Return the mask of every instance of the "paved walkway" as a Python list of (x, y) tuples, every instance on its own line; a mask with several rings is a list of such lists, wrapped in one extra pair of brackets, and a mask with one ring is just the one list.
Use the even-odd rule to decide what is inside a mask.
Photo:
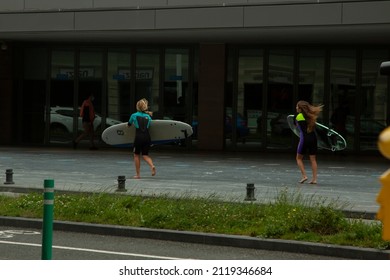
[[(348, 211), (364, 212), (373, 218), (379, 206), (375, 200), (380, 189), (379, 176), (389, 168), (389, 163), (381, 157), (342, 157), (332, 154), (319, 154), (319, 176), (317, 185), (299, 184), (300, 175), (293, 154), (249, 153), (218, 153), (190, 152), (180, 147), (173, 147), (169, 150), (153, 150), (151, 155), (157, 168), (157, 175), (152, 177), (146, 163), (142, 164), (142, 180), (131, 179), (134, 174), (134, 167), (130, 151), (119, 149), (105, 149), (94, 151), (83, 149), (76, 150), (60, 148), (30, 148), (0, 147), (0, 169), (4, 171), (2, 181), (7, 183), (6, 169), (13, 169), (12, 180), (14, 184), (0, 184), (0, 192), (24, 192), (33, 189), (43, 190), (44, 179), (54, 179), (56, 191), (116, 192), (118, 188), (118, 176), (126, 176), (125, 189), (127, 194), (213, 197), (233, 201), (244, 201), (247, 195), (247, 183), (254, 184), (256, 202), (270, 202), (282, 191), (288, 191), (293, 195), (303, 194), (309, 203), (315, 201), (335, 202), (338, 206)], [(263, 239), (241, 236), (234, 236), (165, 230), (87, 224), (55, 221), (56, 230), (65, 230), (96, 233), (108, 232), (119, 235), (167, 240), (178, 240), (187, 242), (282, 251), (287, 252), (306, 253), (354, 259), (389, 259), (390, 254), (389, 250), (379, 250), (284, 240)], [(0, 217), (0, 224), (5, 226), (41, 228), (41, 220), (9, 217)]]
[[(82, 148), (75, 150), (64, 148), (40, 148), (0, 147), (0, 190), (22, 191), (27, 188), (42, 189), (44, 179), (54, 179), (56, 190), (98, 192), (116, 192), (118, 188), (118, 176), (126, 176), (125, 189), (127, 194), (186, 196), (210, 196), (233, 201), (244, 201), (247, 194), (246, 188), (248, 183), (254, 184), (256, 202), (270, 202), (282, 191), (304, 195), (308, 201), (318, 200), (335, 201), (337, 205), (347, 210), (375, 213), (378, 209), (376, 198), (380, 188), (379, 176), (390, 167), (390, 162), (380, 157), (355, 157), (349, 156), (341, 157), (330, 153), (318, 155), (319, 174), (317, 185), (299, 184), (300, 175), (295, 162), (295, 154), (255, 153), (212, 153), (188, 151), (181, 147), (169, 147), (169, 149), (152, 149), (151, 154), (157, 169), (157, 176), (151, 177), (149, 169), (145, 162), (141, 162), (141, 180), (132, 179), (134, 168), (130, 150), (108, 148), (95, 151), (91, 151)], [(6, 169), (12, 169), (13, 173), (12, 177), (14, 184), (3, 184), (7, 181)], [(310, 171), (309, 161), (305, 161), (309, 173)]]

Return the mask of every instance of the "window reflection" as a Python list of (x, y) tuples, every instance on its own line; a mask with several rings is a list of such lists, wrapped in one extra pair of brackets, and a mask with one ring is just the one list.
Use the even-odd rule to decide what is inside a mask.
[(354, 149), (355, 117), (354, 119), (355, 112), (355, 100), (357, 99), (356, 84), (356, 52), (353, 50), (334, 50), (331, 55), (330, 76), (331, 92), (329, 108), (329, 113), (331, 126), (344, 137), (347, 143), (347, 149)]
[[(102, 77), (103, 53), (98, 49), (85, 49), (80, 52), (80, 64), (78, 70), (78, 75), (79, 80), (78, 87), (78, 107), (80, 107), (84, 100), (88, 98), (92, 93), (94, 96), (94, 100), (93, 102), (96, 114), (102, 115)], [(96, 134), (95, 132), (95, 137), (99, 137), (101, 133), (103, 128), (101, 122), (97, 123), (96, 119), (94, 123)], [(80, 122), (76, 122), (79, 131), (83, 130), (82, 124), (81, 127), (79, 123)]]
[[(238, 78), (236, 91), (232, 87), (233, 83), (228, 83), (227, 90), (225, 114), (225, 134), (227, 146), (243, 145), (248, 146), (255, 143), (258, 148), (261, 144), (261, 127), (263, 91), (263, 49), (244, 49), (239, 51), (237, 79)], [(234, 80), (233, 68), (230, 68), (228, 76)], [(230, 67), (233, 65), (230, 62)], [(237, 94), (233, 94), (235, 91)]]
[(293, 108), (293, 79), (294, 57), (294, 50), (286, 49), (276, 49), (270, 51), (269, 64), (269, 75), (267, 99), (267, 147), (272, 148), (287, 148), (291, 147), (291, 131), (282, 128), (286, 125), (286, 119), (287, 115), (294, 113)]
[(360, 121), (359, 133), (360, 147), (361, 150), (366, 150), (377, 149), (377, 141), (379, 133), (387, 126), (387, 94), (388, 90), (387, 85), (387, 77), (379, 74), (379, 67), (380, 63), (387, 60), (388, 52), (384, 50), (369, 50), (363, 51), (362, 70), (361, 100)]
[(49, 130), (50, 136), (50, 142), (58, 142), (62, 143), (71, 142), (74, 134), (73, 127), (73, 118), (68, 117), (66, 118), (61, 117), (61, 115), (55, 112), (59, 109), (66, 109), (71, 110), (74, 117), (77, 113), (73, 112), (74, 100), (74, 55), (74, 50), (56, 50), (52, 52), (51, 63), (51, 80), (50, 87), (51, 85), (50, 100), (50, 126)]
[(188, 76), (189, 68), (189, 60), (188, 49), (167, 49), (165, 53), (165, 71), (163, 99), (164, 109), (164, 116), (176, 120), (185, 122), (187, 120), (186, 111), (187, 106), (186, 102), (189, 92)]
[(131, 76), (130, 72), (131, 60), (130, 50), (124, 49), (113, 49), (108, 51), (107, 74), (107, 117), (125, 122), (128, 121), (130, 114), (134, 108), (130, 108), (131, 100)]
[(160, 97), (159, 93), (160, 87), (159, 83), (160, 69), (160, 53), (158, 49), (138, 49), (136, 56), (136, 65), (135, 82), (136, 86), (135, 91), (135, 102), (140, 99), (145, 98), (149, 101), (149, 105), (150, 109), (153, 113), (153, 118), (163, 119), (164, 112), (161, 112), (159, 107)]
[(298, 96), (297, 100), (304, 100), (310, 103), (315, 104), (324, 104), (324, 73), (325, 55), (325, 51), (321, 50), (309, 50), (305, 49), (300, 51), (299, 64), (299, 83)]

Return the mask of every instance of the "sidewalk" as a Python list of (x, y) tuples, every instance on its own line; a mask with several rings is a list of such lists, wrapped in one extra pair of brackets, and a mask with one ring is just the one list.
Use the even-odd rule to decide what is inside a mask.
[[(293, 154), (221, 153), (189, 152), (179, 147), (176, 151), (162, 150), (152, 150), (151, 156), (157, 169), (157, 175), (152, 177), (146, 163), (141, 164), (141, 180), (132, 179), (134, 169), (131, 152), (127, 150), (103, 149), (97, 151), (50, 148), (11, 148), (0, 147), (0, 171), (4, 170), (0, 192), (27, 192), (33, 190), (43, 190), (44, 179), (54, 179), (56, 191), (89, 192), (103, 192), (114, 193), (118, 191), (118, 176), (126, 176), (125, 191), (121, 194), (164, 195), (179, 197), (195, 196), (210, 197), (240, 202), (245, 200), (247, 193), (247, 183), (254, 184), (255, 203), (272, 201), (279, 192), (286, 190), (294, 194), (300, 193), (306, 196), (308, 200), (319, 199), (336, 200), (342, 209), (349, 212), (355, 212), (359, 215), (364, 214), (369, 218), (374, 218), (379, 206), (375, 200), (380, 189), (379, 176), (389, 168), (389, 163), (378, 157), (362, 158), (325, 155), (318, 155), (319, 173), (317, 185), (299, 184), (300, 175)], [(119, 235), (182, 241), (187, 242), (197, 242), (227, 246), (256, 248), (342, 257), (353, 259), (390, 259), (390, 251), (281, 240), (266, 240), (257, 238), (156, 230), (150, 229), (125, 228), (114, 226), (94, 225), (56, 221), (55, 226), (56, 230), (64, 230), (99, 233), (108, 232)], [(40, 220), (0, 217), (0, 224), (4, 225), (40, 227)], [(6, 169), (13, 169), (13, 184), (6, 184)], [(305, 162), (309, 170), (309, 163)]]
[[(211, 196), (226, 200), (243, 201), (246, 196), (246, 188), (248, 183), (254, 184), (256, 202), (265, 202), (272, 201), (280, 191), (287, 190), (288, 192), (305, 194), (308, 198), (326, 198), (337, 201), (345, 210), (375, 213), (379, 207), (376, 201), (380, 188), (379, 176), (388, 169), (390, 165), (383, 159), (374, 157), (370, 158), (341, 157), (330, 154), (318, 155), (318, 185), (299, 184), (300, 175), (295, 160), (295, 154), (247, 153), (218, 153), (190, 152), (180, 147), (174, 150), (152, 150), (151, 155), (157, 170), (156, 176), (152, 177), (149, 169), (145, 162), (141, 162), (141, 179), (137, 180), (131, 178), (135, 174), (131, 151), (123, 149), (105, 149), (94, 151), (83, 149), (74, 150), (63, 148), (19, 148), (0, 147), (0, 186), (2, 191), (22, 191), (28, 189), (42, 189), (44, 180), (52, 178), (55, 182), (55, 189), (65, 191), (98, 192), (116, 192), (118, 188), (118, 176), (125, 176), (126, 194), (186, 196)], [(6, 184), (6, 169), (13, 169), (13, 184)], [(306, 161), (306, 166), (310, 175), (310, 164)]]

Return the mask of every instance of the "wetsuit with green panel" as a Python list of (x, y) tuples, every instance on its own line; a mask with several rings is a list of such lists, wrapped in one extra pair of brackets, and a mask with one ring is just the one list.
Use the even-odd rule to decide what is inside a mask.
[(134, 143), (134, 153), (137, 154), (148, 155), (150, 146), (151, 144), (151, 138), (149, 132), (149, 127), (152, 119), (149, 114), (148, 114), (144, 112), (136, 112), (130, 116), (128, 123), (129, 127), (133, 123), (136, 129), (136, 133)]
[(308, 126), (307, 122), (303, 114), (301, 113), (295, 116), (295, 120), (299, 130), (300, 134), (300, 138), (299, 143), (297, 149), (297, 153), (302, 155), (306, 153), (310, 155), (316, 155), (317, 153), (317, 139), (314, 129), (311, 133), (307, 131)]

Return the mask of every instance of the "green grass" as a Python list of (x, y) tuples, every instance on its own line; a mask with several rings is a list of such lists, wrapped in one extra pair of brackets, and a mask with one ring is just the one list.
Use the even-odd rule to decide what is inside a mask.
[[(369, 223), (358, 219), (350, 220), (345, 217), (338, 202), (320, 198), (310, 197), (305, 197), (298, 193), (291, 194), (287, 191), (281, 191), (273, 203), (251, 203), (225, 202), (212, 198), (171, 198), (167, 196), (159, 197), (148, 197), (108, 194), (55, 194), (54, 218), (58, 220), (152, 228), (239, 235), (265, 238), (284, 239), (363, 247), (382, 249), (390, 249), (390, 243), (382, 240), (382, 227), (380, 223)], [(5, 216), (36, 218), (41, 218), (43, 214), (43, 194), (32, 193), (16, 197), (0, 196), (0, 215)]]

